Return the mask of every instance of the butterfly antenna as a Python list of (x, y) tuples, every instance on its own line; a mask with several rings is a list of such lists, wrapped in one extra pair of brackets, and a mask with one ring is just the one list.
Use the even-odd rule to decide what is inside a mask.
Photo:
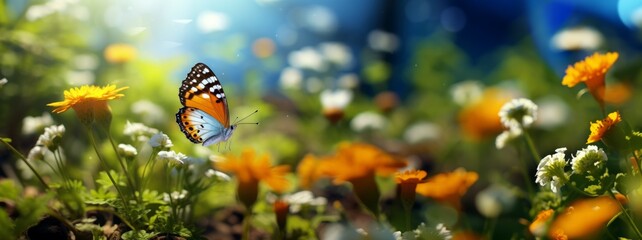
[[(251, 113), (245, 117), (240, 119), (241, 120), (237, 120), (233, 121), (236, 122), (233, 124), (257, 124), (258, 126), (258, 122), (256, 123), (241, 123), (241, 121), (242, 121), (257, 113), (258, 111), (259, 110), (255, 110), (255, 111)], [(238, 119), (238, 118), (239, 117), (235, 118)]]

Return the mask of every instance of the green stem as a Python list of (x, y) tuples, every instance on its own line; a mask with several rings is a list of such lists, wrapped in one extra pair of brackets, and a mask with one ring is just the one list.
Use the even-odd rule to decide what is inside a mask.
[(526, 129), (524, 129), (523, 132), (524, 137), (527, 143), (529, 149), (533, 157), (536, 164), (538, 164), (541, 159), (542, 159), (539, 154), (532, 139), (530, 135)]
[(249, 240), (250, 234), (250, 224), (252, 215), (251, 210), (250, 211), (244, 219), (243, 224), (242, 240)]
[(92, 130), (89, 126), (86, 129), (88, 133), (91, 145), (92, 145), (102, 166), (110, 180), (114, 186), (118, 193), (118, 194), (123, 202), (123, 206), (126, 208), (129, 208), (129, 203), (126, 199), (123, 193), (117, 183), (114, 179), (110, 172), (110, 170), (104, 159), (100, 153), (100, 152), (96, 144)]
[(630, 226), (635, 232), (637, 236), (637, 239), (642, 239), (642, 234), (638, 228), (637, 227), (633, 219), (629, 214), (626, 208), (620, 202), (612, 191), (608, 191), (609, 195), (616, 201), (621, 209), (623, 214), (625, 215), (627, 222)]
[(2, 142), (4, 144), (15, 154), (25, 163), (34, 174), (38, 180), (39, 180), (46, 190), (49, 190), (50, 187), (48, 185), (43, 179), (40, 175), (35, 169), (21, 153), (15, 149), (12, 145), (7, 142), (2, 138), (0, 138), (0, 142)]
[(533, 183), (528, 172), (528, 160), (526, 160), (522, 153), (522, 149), (518, 147), (517, 149), (521, 159), (525, 159), (523, 161), (523, 167), (522, 167), (520, 172), (521, 172), (524, 179), (527, 190), (529, 195), (529, 199), (533, 198), (535, 194), (535, 190), (533, 188), (532, 183)]
[(122, 159), (118, 153), (118, 150), (114, 142), (110, 132), (109, 130), (106, 130), (109, 141), (114, 151), (120, 165), (123, 170), (133, 195), (135, 196), (136, 195), (136, 191), (133, 182), (129, 173)]
[(148, 167), (150, 162), (152, 163), (150, 169), (150, 171), (152, 171), (155, 165), (156, 161), (152, 161), (154, 158), (158, 153), (158, 151), (154, 149), (150, 155), (148, 160), (144, 167), (141, 178), (142, 178), (142, 184), (141, 188), (146, 188), (149, 179), (147, 177), (146, 179), (147, 171), (147, 167)]
[(57, 150), (53, 152), (54, 154), (54, 160), (58, 169), (59, 173), (65, 182), (70, 180), (70, 178), (65, 170), (65, 169), (63, 166), (62, 160), (62, 156), (60, 152), (60, 148), (57, 149)]

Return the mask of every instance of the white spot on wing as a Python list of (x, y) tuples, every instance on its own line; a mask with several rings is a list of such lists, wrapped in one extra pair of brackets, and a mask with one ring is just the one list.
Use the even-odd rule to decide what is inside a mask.
[(208, 99), (210, 98), (209, 94), (204, 93), (201, 95), (203, 97), (201, 98)]
[(203, 69), (203, 73), (208, 73), (209, 71), (209, 69), (205, 68)]
[(216, 94), (217, 99), (218, 98), (222, 98), (221, 94)]
[(198, 89), (194, 87), (192, 87), (190, 91), (194, 92), (198, 91)]
[(206, 87), (201, 83), (199, 83), (198, 86), (199, 89), (202, 89)]

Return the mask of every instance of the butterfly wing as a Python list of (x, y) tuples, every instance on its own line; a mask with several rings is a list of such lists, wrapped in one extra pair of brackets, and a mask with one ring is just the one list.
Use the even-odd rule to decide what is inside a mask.
[(197, 63), (187, 75), (179, 90), (179, 98), (183, 106), (195, 108), (201, 110), (213, 117), (218, 121), (227, 129), (230, 125), (228, 105), (223, 88), (214, 72), (209, 67), (202, 63)]
[(176, 120), (181, 130), (189, 140), (195, 143), (203, 143), (204, 147), (227, 139), (231, 133), (230, 126), (228, 105), (226, 99), (222, 86), (213, 71), (203, 63), (197, 63), (187, 75), (179, 90), (179, 97), (180, 101), (183, 106), (176, 115)]
[(219, 121), (209, 114), (199, 109), (188, 107), (182, 107), (176, 115), (176, 120), (181, 130), (189, 140), (195, 143), (202, 143), (206, 146), (226, 140), (227, 130)]

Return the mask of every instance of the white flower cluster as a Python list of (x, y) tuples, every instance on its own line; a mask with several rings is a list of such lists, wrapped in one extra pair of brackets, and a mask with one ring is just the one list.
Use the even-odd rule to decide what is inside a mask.
[(591, 174), (595, 174), (604, 167), (605, 163), (608, 159), (607, 155), (603, 150), (594, 145), (590, 145), (585, 148), (577, 151), (575, 155), (572, 159), (571, 164), (573, 172), (579, 174), (587, 173)]
[(514, 99), (503, 105), (499, 112), (500, 120), (503, 125), (508, 129), (515, 128), (521, 128), (519, 129), (528, 128), (537, 118), (537, 114), (538, 106), (532, 101), (523, 97), (518, 99)]
[(184, 189), (179, 192), (178, 191), (174, 191), (170, 194), (166, 193), (163, 193), (163, 200), (166, 202), (170, 202), (170, 200), (174, 202), (178, 200), (182, 200), (182, 199), (186, 198), (189, 192), (186, 190)]
[[(536, 183), (538, 183), (542, 186), (550, 185), (551, 190), (556, 193), (569, 181), (569, 174), (564, 170), (567, 164), (565, 152), (567, 148), (557, 148), (555, 154), (549, 155), (543, 158), (538, 165), (536, 175)], [(608, 157), (602, 149), (594, 145), (590, 145), (585, 148), (577, 151), (570, 161), (573, 174), (600, 174), (606, 163)]]
[(182, 166), (187, 158), (187, 156), (182, 153), (177, 153), (174, 151), (159, 151), (157, 155), (157, 160), (162, 161), (167, 161), (170, 166), (177, 167)]
[(435, 226), (434, 228), (426, 226), (425, 223), (422, 222), (415, 230), (402, 233), (399, 231), (394, 232), (393, 235), (396, 240), (411, 239), (431, 239), (448, 240), (452, 240), (452, 235), (451, 231), (446, 228), (444, 224), (440, 223)]
[(214, 170), (215, 169), (209, 169), (205, 172), (205, 176), (208, 178), (214, 178), (219, 181), (229, 182), (231, 180), (230, 176), (222, 172)]
[(129, 158), (131, 158), (135, 157), (138, 153), (136, 148), (131, 145), (127, 144), (119, 144), (118, 147), (118, 153), (122, 156)]
[(164, 149), (171, 148), (173, 145), (172, 141), (171, 141), (167, 135), (161, 132), (158, 133), (153, 135), (150, 140), (149, 143), (153, 148), (157, 148)]
[(556, 193), (558, 192), (560, 188), (566, 184), (568, 180), (568, 174), (564, 170), (566, 163), (565, 154), (566, 148), (557, 148), (555, 154), (549, 155), (543, 158), (539, 163), (537, 167), (536, 178), (535, 182), (540, 184), (541, 186), (545, 186), (550, 185), (551, 190)]
[(336, 109), (341, 110), (345, 108), (352, 100), (353, 94), (350, 90), (344, 89), (338, 89), (334, 90), (326, 89), (320, 95), (321, 104), (324, 110)]
[(504, 126), (507, 129), (496, 138), (496, 145), (497, 149), (501, 149), (510, 141), (522, 135), (524, 130), (532, 125), (537, 119), (538, 106), (530, 100), (525, 98), (520, 98), (518, 99), (514, 99), (503, 105), (498, 114), (501, 122)]
[(40, 136), (37, 141), (36, 146), (43, 146), (52, 151), (54, 151), (58, 148), (61, 139), (64, 134), (66, 129), (65, 129), (64, 125), (55, 125), (45, 128), (45, 132), (41, 135)]

